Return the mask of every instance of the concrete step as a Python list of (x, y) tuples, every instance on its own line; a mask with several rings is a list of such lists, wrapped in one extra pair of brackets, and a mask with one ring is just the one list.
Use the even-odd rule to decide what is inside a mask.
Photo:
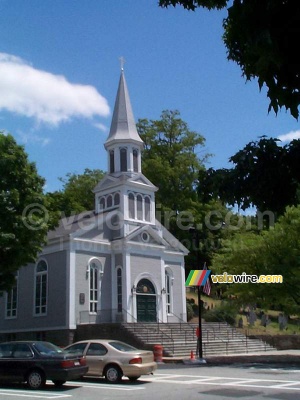
[[(196, 340), (195, 331), (198, 324), (181, 323), (157, 324), (159, 323), (129, 324), (121, 324), (124, 329), (146, 346), (150, 348), (156, 344), (162, 344), (164, 351), (164, 356), (177, 357), (188, 357), (192, 351), (196, 351)], [(249, 353), (252, 352), (274, 350), (273, 347), (257, 339), (250, 339), (243, 335), (232, 327), (225, 323), (210, 323), (202, 321), (202, 342), (203, 354), (208, 355), (233, 354)]]

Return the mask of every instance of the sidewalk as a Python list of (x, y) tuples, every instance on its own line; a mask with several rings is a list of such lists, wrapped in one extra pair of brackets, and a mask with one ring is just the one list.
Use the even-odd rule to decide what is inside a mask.
[(179, 363), (192, 365), (195, 364), (211, 365), (234, 364), (262, 363), (269, 364), (277, 363), (286, 364), (300, 364), (300, 350), (294, 350), (282, 350), (240, 354), (228, 355), (204, 356), (202, 360), (199, 360), (196, 356), (194, 360), (187, 357), (178, 358), (174, 357), (163, 357), (163, 363)]

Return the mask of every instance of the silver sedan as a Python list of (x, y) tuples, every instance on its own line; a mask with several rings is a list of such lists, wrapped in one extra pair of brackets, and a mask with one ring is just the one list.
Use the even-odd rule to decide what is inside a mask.
[(152, 351), (140, 350), (123, 342), (115, 340), (94, 339), (77, 342), (64, 348), (66, 352), (86, 357), (85, 358), (89, 369), (87, 375), (90, 376), (104, 376), (106, 380), (111, 383), (119, 382), (123, 376), (127, 376), (130, 380), (135, 381), (142, 375), (152, 374), (157, 368), (157, 364), (154, 360), (154, 356)]

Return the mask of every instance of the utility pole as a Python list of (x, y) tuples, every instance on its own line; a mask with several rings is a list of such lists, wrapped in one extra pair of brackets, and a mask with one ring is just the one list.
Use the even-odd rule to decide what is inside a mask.
[[(203, 353), (202, 332), (202, 311), (201, 290), (201, 286), (198, 286), (198, 323), (199, 337), (197, 338), (198, 342), (198, 355), (200, 359), (203, 358)], [(194, 243), (195, 243), (196, 259), (197, 264), (196, 269), (200, 269), (200, 261), (201, 263), (200, 256), (199, 242), (200, 240), (199, 232), (196, 227), (191, 227), (189, 232), (193, 235)]]

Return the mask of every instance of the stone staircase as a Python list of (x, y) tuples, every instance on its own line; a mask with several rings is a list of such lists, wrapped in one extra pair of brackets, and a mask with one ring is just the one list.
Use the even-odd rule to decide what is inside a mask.
[[(166, 357), (190, 357), (191, 351), (196, 352), (196, 338), (195, 331), (198, 324), (182, 323), (122, 323), (121, 326), (124, 335), (131, 339), (131, 342), (135, 342), (139, 347), (153, 349), (154, 344), (161, 344), (163, 347), (163, 355)], [(277, 350), (268, 344), (258, 339), (251, 339), (242, 334), (226, 323), (208, 322), (202, 321), (202, 340), (203, 356), (218, 355), (228, 355)]]

